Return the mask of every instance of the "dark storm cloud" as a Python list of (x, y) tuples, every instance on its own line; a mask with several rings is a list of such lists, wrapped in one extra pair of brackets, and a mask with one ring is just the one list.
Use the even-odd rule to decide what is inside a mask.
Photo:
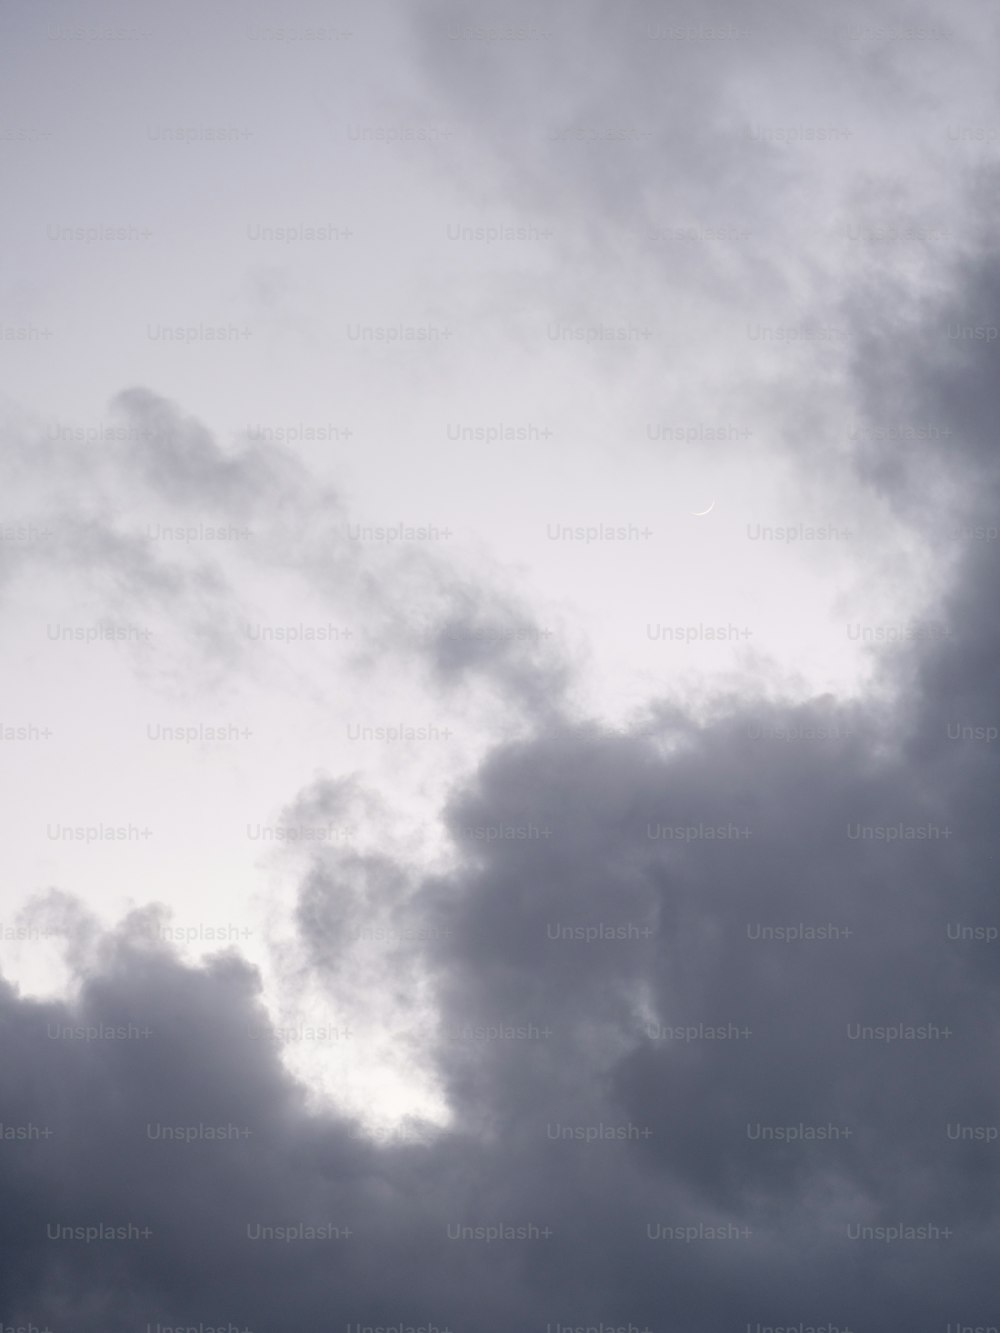
[[(304, 991), (320, 989), (338, 1020), (360, 986), (391, 995), (402, 1017), (429, 976), (440, 1012), (421, 1042), (453, 1108), (454, 1124), (412, 1143), (373, 1144), (337, 1115), (313, 1112), (281, 1064), (256, 972), (233, 954), (185, 967), (161, 941), (162, 912), (146, 907), (106, 935), (72, 898), (52, 894), (37, 911), (66, 940), (74, 1001), (31, 1002), (0, 986), (0, 1319), (6, 1325), (110, 1333), (161, 1325), (309, 1333), (346, 1324), (435, 1326), (461, 1333), (599, 1323), (681, 1333), (798, 1323), (875, 1330), (995, 1324), (1000, 1126), (996, 795), (1000, 716), (996, 515), (1000, 506), (998, 341), (949, 333), (999, 324), (1000, 268), (983, 252), (960, 262), (946, 296), (849, 305), (857, 353), (850, 373), (867, 434), (854, 459), (861, 475), (916, 525), (955, 567), (946, 597), (929, 615), (945, 628), (886, 653), (879, 691), (860, 704), (725, 701), (701, 724), (672, 704), (653, 704), (629, 731), (568, 721), (561, 706), (564, 667), (520, 629), (533, 626), (499, 594), (457, 586), (422, 558), (392, 580), (342, 549), (323, 510), (342, 522), (341, 502), (280, 453), (221, 450), (208, 431), (144, 390), (120, 400), (126, 416), (154, 432), (118, 452), (53, 563), (96, 571), (123, 605), (193, 603), (204, 619), (232, 613), (236, 594), (210, 566), (149, 555), (117, 523), (122, 497), (264, 526), (270, 543), (248, 560), (302, 569), (321, 594), (380, 592), (378, 632), (385, 644), (412, 645), (442, 687), (475, 677), (499, 687), (537, 723), (532, 737), (496, 746), (444, 811), (458, 867), (424, 878), (395, 851), (328, 847), (304, 857), (287, 966)], [(466, 15), (437, 6), (424, 31), (466, 105), (478, 87), (486, 119), (517, 103), (494, 55), (452, 42), (438, 27)], [(574, 143), (574, 181), (560, 184), (552, 146), (531, 162), (531, 187), (635, 206), (651, 150), (629, 149), (590, 178)], [(317, 779), (282, 814), (286, 824), (379, 820), (379, 807), (348, 780)], [(703, 124), (692, 135), (692, 204), (719, 168), (725, 193), (775, 159), (759, 149), (737, 166), (725, 134)], [(673, 59), (672, 107), (706, 107), (709, 58)], [(618, 123), (611, 93), (587, 107), (553, 107), (552, 124)], [(851, 1240), (850, 1226), (939, 1227), (941, 1239)], [(328, 1239), (252, 1240), (248, 1228), (331, 1226), (351, 1231)], [(450, 1239), (450, 1228), (502, 1224), (538, 1229), (525, 1240)], [(623, 37), (594, 7), (578, 11), (627, 74)], [(52, 1227), (135, 1226), (131, 1239), (51, 1239)], [(48, 508), (84, 478), (84, 458), (63, 450), (71, 474), (53, 472)], [(943, 422), (952, 437), (884, 435), (897, 422)], [(723, 1238), (660, 1239), (659, 1227), (733, 1227)], [(556, 81), (542, 54), (530, 54), (525, 85)], [(637, 69), (640, 88), (667, 86), (649, 51)], [(722, 7), (693, 21), (744, 18)], [(895, 1025), (926, 1031), (885, 1041)]]
[[(941, 613), (951, 635), (910, 644), (887, 658), (897, 692), (860, 705), (732, 703), (703, 726), (654, 707), (631, 735), (553, 719), (532, 739), (497, 747), (445, 812), (460, 866), (421, 883), (394, 857), (323, 849), (305, 868), (298, 903), (300, 973), (345, 1002), (356, 976), (348, 939), (362, 921), (448, 925), (368, 959), (367, 986), (403, 986), (429, 968), (441, 1014), (430, 1047), (455, 1123), (415, 1144), (369, 1145), (333, 1116), (310, 1116), (267, 1041), (255, 973), (233, 957), (186, 969), (151, 938), (155, 912), (135, 915), (113, 936), (78, 953), (79, 997), (73, 1009), (3, 996), (3, 1125), (51, 1128), (51, 1137), (0, 1144), (9, 1264), (0, 1287), (6, 1320), (113, 1333), (157, 1321), (289, 1330), (400, 1322), (471, 1330), (600, 1322), (685, 1331), (795, 1321), (869, 1330), (984, 1320), (994, 1298), (989, 1262), (1000, 1236), (996, 1207), (1000, 1086), (993, 1056), (998, 1010), (996, 871), (997, 692), (995, 543), (969, 540)], [(885, 348), (890, 391), (928, 413), (963, 413), (948, 465), (985, 516), (1000, 497), (1000, 467), (992, 450), (993, 347), (929, 354), (933, 329), (989, 304), (996, 268), (984, 258), (904, 349)], [(149, 1225), (148, 1241), (49, 1241), (47, 1225)], [(343, 1240), (251, 1241), (245, 1228), (255, 1223), (350, 1226)], [(248, 1137), (183, 1143), (149, 1139), (146, 1125), (246, 1127)], [(293, 813), (343, 813), (353, 793), (322, 782), (303, 793)], [(448, 1226), (536, 1226), (531, 1240), (449, 1240)], [(937, 1226), (939, 1239), (851, 1239), (850, 1227)], [(61, 1024), (134, 1026), (133, 1039), (52, 1039)], [(658, 1227), (733, 1226), (725, 1239), (660, 1240)], [(918, 441), (898, 463), (903, 504), (909, 469), (924, 466), (931, 446)], [(877, 342), (860, 372), (871, 395), (880, 381)], [(985, 730), (948, 736), (947, 722)]]
[[(566, 731), (492, 757), (475, 790), (455, 800), (451, 821), (473, 867), (455, 897), (453, 918), (465, 969), (450, 968), (449, 1011), (483, 1021), (503, 1013), (542, 1013), (574, 1058), (518, 1065), (513, 1055), (477, 1062), (450, 1052), (444, 1063), (456, 1103), (485, 1101), (523, 1137), (538, 1108), (585, 1107), (595, 1117), (594, 1089), (605, 1089), (600, 1115), (655, 1129), (635, 1146), (667, 1198), (714, 1210), (779, 1243), (785, 1254), (754, 1252), (744, 1271), (722, 1246), (710, 1247), (711, 1290), (695, 1297), (686, 1263), (670, 1268), (671, 1326), (737, 1326), (754, 1317), (881, 1326), (903, 1319), (938, 1327), (958, 1308), (989, 1308), (985, 1256), (997, 1236), (995, 1159), (975, 1150), (996, 1128), (1000, 1089), (990, 1054), (998, 1016), (995, 898), (997, 762), (996, 542), (977, 527), (960, 541), (954, 585), (928, 618), (927, 636), (887, 654), (883, 692), (863, 707), (739, 705), (700, 732), (667, 709), (662, 724), (677, 753), (654, 760), (655, 709), (643, 740)], [(954, 296), (938, 304), (905, 339), (859, 339), (858, 378), (868, 427), (899, 418), (962, 423), (948, 443), (887, 444), (900, 480), (888, 493), (903, 505), (944, 452), (960, 504), (942, 503), (941, 521), (986, 524), (1000, 501), (1000, 470), (991, 443), (998, 382), (986, 339), (968, 337), (959, 355), (940, 331), (977, 325), (967, 311), (991, 308), (996, 266), (988, 254), (959, 273)], [(952, 1234), (939, 1242), (884, 1246), (844, 1240), (848, 1224), (934, 1223)], [(485, 866), (467, 830), (503, 822), (552, 828), (551, 841), (492, 841)], [(837, 1143), (775, 1143), (749, 1137), (762, 1126), (850, 1129)], [(926, 1038), (888, 1042), (849, 1034), (895, 1024), (926, 1028)], [(578, 941), (580, 930), (654, 924), (653, 935)], [(664, 1034), (702, 1025), (727, 1031), (725, 1040)], [(553, 921), (577, 927), (566, 939), (549, 938)], [(636, 1245), (621, 1251), (619, 1274), (635, 1263)], [(609, 1260), (601, 1291), (615, 1291), (614, 1260)], [(754, 938), (774, 926), (778, 939)]]

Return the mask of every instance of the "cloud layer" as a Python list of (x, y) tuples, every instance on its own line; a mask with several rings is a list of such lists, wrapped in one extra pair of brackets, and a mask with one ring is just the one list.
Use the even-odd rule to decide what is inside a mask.
[[(989, 147), (995, 19), (967, 3), (946, 20), (893, 5), (823, 14), (721, 3), (688, 15), (588, 3), (480, 17), (451, 2), (380, 13), (342, 76), (294, 55), (262, 99), (274, 134), (312, 104), (367, 128), (456, 125), (455, 140), (366, 141), (373, 195), (359, 193), (361, 262), (174, 257), (172, 272), (258, 320), (271, 342), (259, 365), (175, 361), (125, 341), (90, 351), (89, 374), (118, 385), (100, 441), (47, 430), (35, 362), (13, 349), (21, 396), (5, 408), (0, 586), (15, 671), (0, 731), (9, 782), (11, 873), (0, 992), (0, 1325), (58, 1332), (384, 1330), (693, 1333), (995, 1326), (1000, 1134), (997, 833), (1000, 272), (993, 237), (998, 174)], [(757, 637), (702, 673), (638, 654), (650, 624), (739, 622)], [(749, 547), (734, 521), (767, 504), (856, 524), (840, 550)], [(369, 410), (355, 452), (310, 451), (247, 424), (276, 401), (286, 422), (322, 420), (317, 401)], [(438, 264), (462, 207), (470, 224), (551, 228), (553, 248), (479, 262), (475, 234)], [(367, 327), (453, 320), (455, 344), (351, 347), (347, 312)], [(871, 667), (852, 690), (819, 689), (803, 664), (828, 655), (843, 624)], [(82, 284), (68, 310), (88, 310), (89, 269), (53, 261), (52, 286), (7, 284), (12, 319), (34, 319), (60, 284)], [(545, 526), (616, 522), (662, 524), (650, 545), (543, 540)], [(292, 135), (273, 179), (290, 216), (311, 198), (310, 138)], [(226, 237), (247, 183), (194, 157), (189, 180), (221, 183), (206, 216)], [(96, 40), (79, 67), (90, 107), (105, 107), (92, 83), (119, 56)], [(707, 529), (684, 497), (719, 483), (720, 525)], [(235, 39), (218, 15), (202, 31), (208, 70)], [(196, 120), (255, 108), (229, 73), (224, 111), (202, 100)], [(157, 74), (191, 46), (162, 32)], [(413, 235), (396, 245), (376, 230), (386, 211)], [(47, 762), (48, 724), (68, 746)], [(655, 338), (594, 336), (617, 324)]]

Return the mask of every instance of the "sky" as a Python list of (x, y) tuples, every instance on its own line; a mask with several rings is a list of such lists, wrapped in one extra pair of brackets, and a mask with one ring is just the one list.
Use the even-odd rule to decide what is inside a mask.
[(0, 801), (0, 1328), (49, 1333), (951, 1333), (998, 1328), (1000, 933), (998, 871), (1000, 361), (1000, 13), (978, 0), (948, 6), (559, 0), (487, 8), (444, 0), (150, 5), (143, 0), (0, 0)]

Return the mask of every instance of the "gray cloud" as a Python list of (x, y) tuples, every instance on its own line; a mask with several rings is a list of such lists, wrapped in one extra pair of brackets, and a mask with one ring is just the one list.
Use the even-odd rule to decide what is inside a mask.
[[(0, 979), (0, 1320), (85, 1333), (196, 1326), (300, 1333), (345, 1324), (477, 1332), (600, 1325), (688, 1333), (796, 1325), (870, 1331), (994, 1323), (1000, 1089), (993, 1052), (1000, 1011), (996, 890), (998, 399), (996, 316), (1000, 276), (990, 237), (996, 192), (988, 174), (947, 169), (962, 184), (946, 261), (818, 261), (806, 246), (782, 264), (791, 199), (812, 219), (846, 197), (872, 223), (886, 216), (893, 187), (846, 168), (826, 196), (827, 176), (771, 143), (741, 144), (742, 117), (851, 115), (870, 127), (885, 166), (901, 121), (945, 114), (918, 46), (845, 37), (839, 25), (868, 21), (860, 8), (814, 16), (719, 4), (677, 22), (746, 22), (750, 36), (697, 44), (642, 37), (652, 8), (560, 7), (552, 16), (561, 40), (499, 47), (447, 32), (471, 17), (462, 5), (425, 5), (408, 26), (428, 88), (465, 123), (492, 176), (523, 207), (581, 223), (572, 263), (629, 242), (635, 263), (665, 275), (646, 235), (668, 207), (746, 219), (761, 241), (730, 259), (671, 260), (685, 295), (778, 292), (845, 323), (843, 357), (757, 383), (740, 358), (719, 361), (750, 400), (778, 403), (776, 430), (812, 423), (794, 449), (797, 494), (837, 481), (895, 514), (932, 561), (942, 591), (902, 643), (873, 638), (876, 671), (866, 692), (788, 702), (769, 679), (686, 704), (663, 678), (617, 728), (577, 703), (583, 664), (504, 570), (415, 551), (362, 550), (342, 532), (355, 510), (332, 467), (215, 432), (151, 389), (129, 388), (115, 402), (127, 434), (98, 453), (12, 426), (2, 458), (12, 521), (52, 522), (53, 536), (0, 547), (6, 605), (45, 611), (57, 576), (94, 616), (143, 617), (175, 638), (154, 669), (196, 700), (223, 698), (253, 675), (315, 698), (318, 732), (331, 689), (304, 669), (236, 651), (241, 623), (267, 608), (361, 620), (368, 633), (337, 686), (376, 702), (397, 676), (485, 723), (482, 760), (449, 766), (442, 855), (432, 865), (395, 826), (385, 759), (386, 790), (340, 760), (312, 773), (294, 734), (261, 758), (289, 781), (281, 826), (361, 826), (368, 839), (283, 848), (271, 864), (261, 968), (232, 946), (194, 963), (164, 941), (171, 912), (142, 881), (128, 884), (137, 907), (111, 926), (65, 885), (44, 891), (12, 923), (62, 951), (68, 982), (60, 998), (38, 998)], [(289, 1070), (285, 1022), (334, 1024), (338, 1035), (310, 1032), (331, 1083), (347, 1091), (355, 1057), (386, 1043), (439, 1084), (452, 1119), (383, 1140), (346, 1113), (319, 1107)], [(256, 535), (217, 554), (152, 546), (136, 525), (169, 521), (244, 525)], [(635, 294), (620, 267), (582, 283), (567, 258), (535, 309), (581, 287), (580, 304)], [(978, 89), (984, 61), (965, 50), (980, 13), (967, 6), (934, 48)], [(906, 160), (924, 171), (892, 206), (929, 208), (940, 154), (920, 142)], [(649, 123), (651, 136), (596, 145), (547, 132)], [(257, 1240), (256, 1227), (328, 1227), (351, 1235)], [(206, 902), (249, 883), (233, 855), (233, 873), (195, 885)], [(130, 1237), (63, 1238), (53, 1228), (134, 1225)], [(534, 1228), (524, 1237), (454, 1236), (459, 1227)], [(857, 418), (857, 438), (844, 445), (826, 404)], [(884, 4), (881, 23), (918, 22), (917, 11)], [(930, 1237), (854, 1232), (896, 1226), (937, 1229)], [(42, 854), (31, 862), (35, 883), (52, 883)], [(544, 21), (522, 5), (504, 23)], [(224, 769), (218, 809), (239, 782)], [(265, 961), (286, 989), (268, 994)], [(965, 84), (947, 111), (965, 115)]]
[[(910, 647), (892, 663), (911, 683), (891, 707), (740, 703), (698, 728), (669, 713), (631, 735), (554, 720), (535, 736), (499, 747), (449, 805), (446, 823), (460, 858), (457, 869), (403, 890), (411, 875), (391, 858), (323, 852), (306, 872), (298, 897), (303, 966), (345, 996), (345, 931), (363, 920), (449, 925), (387, 955), (407, 984), (430, 974), (442, 1027), (433, 1054), (455, 1116), (453, 1125), (413, 1144), (365, 1144), (335, 1115), (310, 1116), (270, 1042), (246, 1036), (264, 1024), (253, 971), (233, 956), (186, 968), (143, 934), (142, 914), (124, 923), (81, 979), (75, 1008), (4, 998), (4, 1124), (49, 1124), (52, 1139), (4, 1146), (8, 1241), (20, 1257), (5, 1279), (5, 1310), (56, 1325), (72, 1301), (79, 1329), (223, 1317), (251, 1327), (309, 1328), (330, 1314), (365, 1323), (425, 1320), (470, 1330), (510, 1323), (613, 1321), (696, 1329), (791, 1317), (868, 1328), (989, 1308), (988, 1253), (996, 1242), (996, 1169), (988, 1142), (950, 1139), (947, 1127), (996, 1127), (1000, 1089), (989, 1051), (998, 1014), (996, 965), (986, 938), (949, 939), (949, 928), (993, 926), (993, 756), (986, 745), (939, 735), (948, 709), (987, 722), (997, 706), (989, 625), (996, 584), (982, 544), (972, 545), (943, 610), (953, 638)], [(45, 1240), (46, 1223), (98, 1220), (149, 1223), (155, 1240), (91, 1245)], [(914, 359), (914, 388), (948, 401), (982, 392), (983, 357), (944, 360), (935, 382)], [(264, 1245), (243, 1234), (247, 1221), (350, 1224), (349, 1240)], [(143, 1141), (145, 1123), (247, 1125), (248, 1140), (187, 1144)], [(151, 1036), (122, 1042), (47, 1040), (46, 1024), (148, 1024)], [(487, 1244), (447, 1239), (447, 1227), (499, 1222), (552, 1228), (548, 1238)], [(975, 478), (981, 505), (997, 494), (998, 475), (980, 441), (958, 442), (951, 459)], [(890, 1243), (850, 1239), (848, 1228), (900, 1224), (948, 1229), (946, 1239)], [(646, 1225), (750, 1227), (727, 1240), (651, 1240)], [(758, 1133), (773, 1126), (851, 1130), (850, 1137), (772, 1143)], [(350, 790), (328, 783), (302, 795), (299, 813), (341, 810)], [(760, 940), (753, 930), (801, 925), (851, 931), (848, 937)], [(851, 1034), (900, 1023), (937, 1035), (891, 1041)], [(558, 1133), (601, 1129), (632, 1135), (627, 1141), (558, 1141)], [(939, 829), (932, 838), (865, 837), (860, 828)], [(624, 936), (586, 940), (586, 929), (632, 927)], [(671, 753), (657, 745), (660, 730), (682, 741)]]

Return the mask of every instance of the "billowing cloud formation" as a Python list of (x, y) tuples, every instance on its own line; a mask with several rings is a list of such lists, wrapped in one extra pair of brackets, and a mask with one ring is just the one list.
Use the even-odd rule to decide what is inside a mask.
[[(0, 353), (24, 396), (76, 421), (41, 425), (19, 406), (2, 439), (0, 589), (18, 667), (0, 719), (18, 902), (0, 925), (0, 1330), (394, 1333), (725, 1332), (995, 1328), (999, 1127), (997, 851), (1000, 264), (995, 257), (996, 19), (972, 0), (937, 18), (894, 3), (826, 10), (725, 0), (669, 17), (647, 2), (516, 5), (485, 19), (448, 0), (357, 15), (357, 31), (306, 37), (307, 0), (279, 33), (252, 0), (244, 32), (225, 14), (157, 13), (157, 33), (46, 32), (27, 9), (4, 17), (23, 67), (3, 83), (2, 149), (40, 167), (4, 224), (28, 250), (24, 283), (5, 283)], [(867, 690), (784, 690), (816, 618), (822, 560), (844, 561), (837, 606), (853, 606), (852, 578), (900, 602), (892, 622), (850, 622), (875, 664)], [(800, 583), (776, 571), (787, 549), (737, 530), (771, 501), (859, 529), (803, 555)], [(742, 617), (729, 669), (694, 687), (671, 673), (724, 601)], [(121, 218), (125, 249), (65, 216), (74, 188)], [(644, 617), (684, 629), (668, 659), (639, 658)], [(118, 386), (107, 431), (80, 424), (107, 383)], [(921, 619), (907, 620), (923, 570), (930, 581)], [(50, 134), (37, 89), (67, 113)]]
[[(447, 1128), (379, 1144), (329, 1112), (313, 1114), (280, 1064), (252, 968), (230, 955), (186, 967), (156, 940), (150, 910), (78, 948), (73, 1005), (2, 998), (3, 1239), (9, 1255), (0, 1290), (6, 1321), (93, 1333), (153, 1324), (301, 1330), (355, 1323), (479, 1330), (581, 1323), (693, 1330), (795, 1323), (869, 1329), (989, 1323), (993, 1295), (1000, 1088), (992, 1052), (998, 1021), (995, 912), (997, 692), (996, 543), (974, 529), (997, 512), (1000, 472), (991, 444), (995, 344), (947, 336), (946, 323), (974, 326), (998, 284), (994, 260), (982, 256), (906, 340), (873, 337), (859, 368), (874, 423), (886, 397), (955, 428), (947, 458), (966, 531), (937, 627), (886, 654), (881, 689), (858, 705), (730, 703), (706, 724), (655, 708), (628, 733), (552, 717), (531, 736), (500, 745), (453, 793), (445, 815), (456, 867), (418, 882), (395, 858), (327, 849), (313, 858), (299, 887), (297, 967), (347, 1013), (351, 987), (398, 986), (399, 1040), (407, 1041), (407, 986), (427, 985), (433, 997), (432, 1057), (454, 1117)], [(860, 461), (890, 460), (880, 483), (909, 505), (908, 476), (935, 463), (933, 441), (881, 454), (876, 440)], [(398, 928), (362, 977), (349, 941), (371, 920)], [(62, 1227), (135, 1227), (130, 1239), (63, 1239)], [(343, 791), (320, 786), (302, 796), (306, 807), (338, 802)], [(352, 1036), (325, 1032), (332, 1062)]]

